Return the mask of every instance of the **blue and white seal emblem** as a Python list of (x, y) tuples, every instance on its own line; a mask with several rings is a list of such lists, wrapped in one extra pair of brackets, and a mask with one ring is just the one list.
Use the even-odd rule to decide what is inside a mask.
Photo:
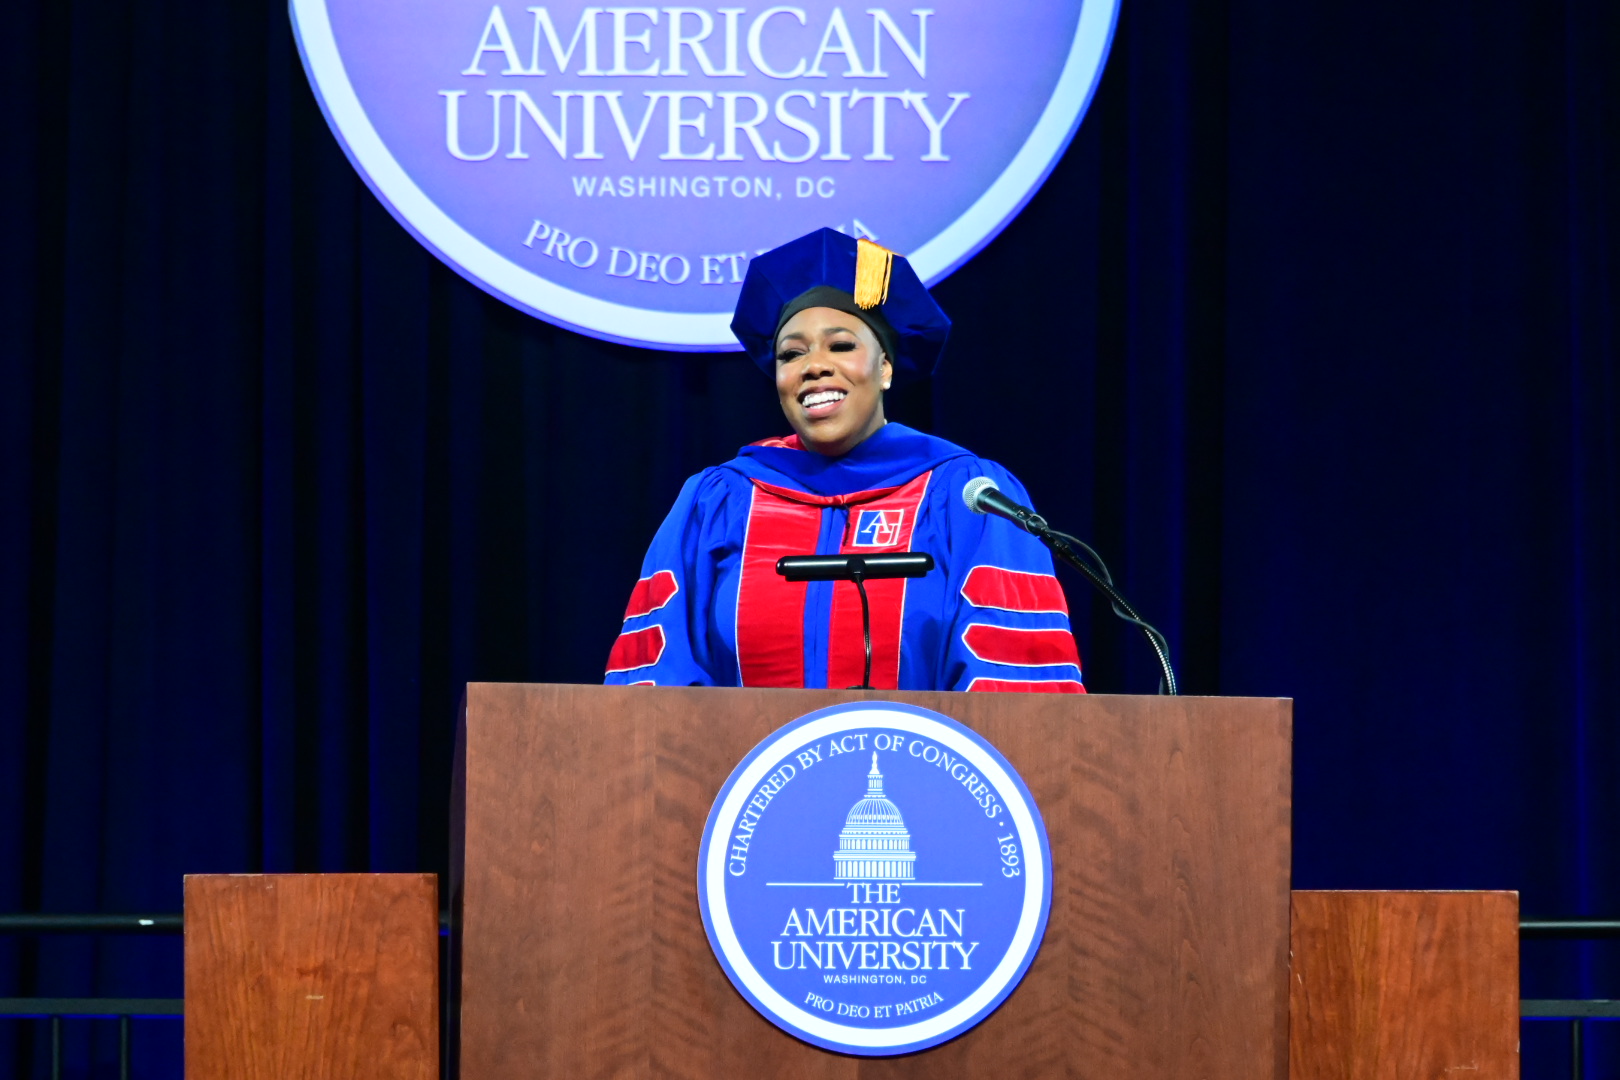
[(1034, 957), (1045, 930), (1051, 899), (1050, 851), (1042, 818), (1020, 777), (996, 749), (974, 732), (942, 714), (893, 702), (845, 704), (811, 713), (777, 730), (749, 753), (722, 786), (707, 820), (697, 872), (703, 922), (715, 955), (736, 989), (773, 1023), (803, 1040), (831, 1050), (869, 1056), (905, 1054), (943, 1043), (982, 1021), (1013, 991)]

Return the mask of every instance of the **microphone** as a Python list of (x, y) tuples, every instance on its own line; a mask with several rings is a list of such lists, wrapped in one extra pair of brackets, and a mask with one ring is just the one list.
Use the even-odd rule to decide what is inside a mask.
[[(1115, 614), (1123, 620), (1138, 627), (1156, 656), (1162, 674), (1161, 693), (1176, 695), (1179, 691), (1170, 658), (1168, 643), (1158, 630), (1143, 620), (1135, 610), (1117, 591), (1107, 568), (1096, 552), (1079, 539), (1051, 528), (1044, 518), (1004, 495), (990, 477), (981, 476), (970, 479), (962, 489), (963, 502), (976, 514), (992, 514), (1008, 519), (1036, 536), (1060, 558), (1076, 569), (1108, 599)], [(1075, 545), (1084, 550), (1091, 560), (1083, 559), (1074, 549)]]
[(962, 498), (969, 509), (978, 514), (994, 514), (1012, 521), (1032, 533), (1040, 535), (1046, 527), (1046, 521), (1032, 510), (1012, 500), (1000, 491), (994, 480), (985, 475), (968, 480), (962, 491)]
[(779, 558), (776, 568), (778, 574), (793, 582), (840, 580), (850, 581), (921, 577), (934, 569), (935, 563), (932, 555), (922, 552), (896, 552), (864, 555), (786, 556)]

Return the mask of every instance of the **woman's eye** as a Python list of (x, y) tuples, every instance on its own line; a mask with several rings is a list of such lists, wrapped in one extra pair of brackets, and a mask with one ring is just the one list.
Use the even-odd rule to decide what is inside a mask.
[(831, 351), (838, 352), (849, 352), (855, 349), (855, 342), (844, 340), (846, 341), (836, 341), (830, 344)]
[(776, 359), (777, 363), (789, 363), (803, 355), (802, 351), (792, 350), (783, 350), (777, 354)]

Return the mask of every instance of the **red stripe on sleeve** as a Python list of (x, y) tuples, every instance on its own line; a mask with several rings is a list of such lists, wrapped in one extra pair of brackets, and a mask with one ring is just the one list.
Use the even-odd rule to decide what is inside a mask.
[(776, 573), (776, 562), (781, 556), (814, 554), (819, 540), (821, 509), (767, 492), (756, 482), (752, 494), (738, 592), (736, 619), (736, 642), (741, 686), (804, 687), (804, 609), (806, 584), (789, 582)]
[(1030, 613), (1068, 613), (1065, 597), (1059, 582), (1053, 575), (1022, 572), (982, 564), (971, 569), (962, 587), (962, 595), (972, 606)]
[(973, 622), (963, 633), (962, 640), (972, 655), (981, 661), (1010, 666), (1031, 666), (1080, 665), (1073, 636), (1065, 629), (1017, 629)]
[[(841, 553), (854, 554), (909, 550), (921, 501), (926, 492), (931, 472), (925, 472), (911, 481), (872, 500), (851, 505)], [(907, 579), (881, 579), (865, 583), (870, 609), (873, 658), (871, 685), (882, 690), (898, 688), (905, 598)], [(860, 597), (853, 582), (835, 582), (830, 622), (827, 686), (833, 689), (859, 685), (864, 672), (865, 656)], [(855, 546), (855, 525), (862, 510), (900, 510), (900, 525), (892, 542), (884, 546)]]
[(645, 628), (620, 634), (613, 645), (607, 665), (607, 674), (618, 673), (652, 665), (657, 662), (665, 648), (666, 642), (663, 628), (657, 624)]
[(1082, 683), (1072, 680), (1047, 680), (1029, 681), (1003, 680), (980, 677), (974, 679), (967, 689), (971, 692), (1050, 693), (1077, 694), (1086, 693)]
[(679, 587), (674, 574), (668, 570), (660, 570), (649, 577), (639, 579), (633, 591), (624, 616), (626, 620), (647, 615), (663, 607), (677, 594)]

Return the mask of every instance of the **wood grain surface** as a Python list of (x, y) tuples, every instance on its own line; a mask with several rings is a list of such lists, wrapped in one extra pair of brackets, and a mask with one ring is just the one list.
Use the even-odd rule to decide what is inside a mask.
[(1513, 1080), (1519, 1076), (1518, 898), (1510, 892), (1297, 892), (1292, 900), (1291, 1080)]
[[(468, 1080), (546, 1077), (956, 1078), (970, 1076), (1281, 1080), (1287, 1068), (1287, 965), (1290, 792), (1290, 702), (1271, 700), (473, 684), (468, 690), (462, 784), (465, 862), (455, 888), (461, 909), (460, 1075)], [(695, 878), (702, 827), (719, 787), (742, 756), (776, 728), (816, 708), (861, 698), (904, 702), (946, 713), (989, 738), (1021, 773), (1045, 818), (1053, 851), (1054, 897), (1044, 944), (1019, 988), (982, 1024), (943, 1046), (901, 1058), (854, 1058), (811, 1047), (775, 1028), (734, 991), (710, 950), (699, 916)]]
[(188, 1080), (295, 1080), (342, 1077), (346, 1080), (434, 1080), (439, 1073), (437, 885), (433, 874), (315, 874), (307, 875), (192, 875), (185, 878), (185, 1074)]

